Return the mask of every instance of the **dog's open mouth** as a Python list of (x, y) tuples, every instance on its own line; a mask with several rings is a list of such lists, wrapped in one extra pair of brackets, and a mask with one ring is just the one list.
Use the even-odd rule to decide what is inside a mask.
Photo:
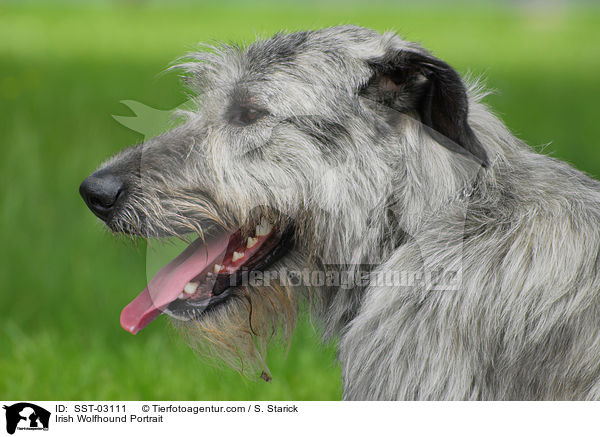
[(275, 228), (263, 218), (254, 228), (254, 235), (244, 237), (241, 229), (232, 234), (224, 231), (205, 235), (191, 243), (182, 253), (158, 271), (141, 293), (122, 310), (120, 322), (122, 327), (135, 335), (163, 312), (178, 319), (187, 320), (197, 319), (202, 313), (223, 303), (234, 295), (232, 290), (241, 284), (245, 274), (252, 271), (261, 271), (269, 267), (285, 254), (292, 242), (293, 229), (289, 227), (282, 231)]

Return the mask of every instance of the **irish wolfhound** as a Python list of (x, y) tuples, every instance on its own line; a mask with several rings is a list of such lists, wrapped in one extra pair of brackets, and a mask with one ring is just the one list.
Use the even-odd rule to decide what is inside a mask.
[(270, 338), (291, 333), (299, 306), (311, 309), (327, 338), (338, 338), (345, 399), (501, 400), (514, 399), (597, 399), (600, 395), (600, 304), (599, 300), (600, 184), (564, 163), (536, 153), (516, 138), (481, 101), (483, 93), (477, 85), (467, 86), (454, 69), (419, 46), (390, 33), (381, 34), (365, 28), (345, 26), (279, 35), (244, 47), (221, 45), (190, 55), (178, 64), (195, 96), (196, 110), (186, 112), (181, 126), (118, 154), (85, 180), (80, 190), (88, 206), (114, 232), (146, 237), (200, 235), (182, 254), (159, 271), (145, 290), (122, 311), (121, 325), (135, 334), (163, 311), (171, 316), (190, 342), (208, 354), (215, 354), (244, 371), (261, 371), (269, 379), (264, 350)]

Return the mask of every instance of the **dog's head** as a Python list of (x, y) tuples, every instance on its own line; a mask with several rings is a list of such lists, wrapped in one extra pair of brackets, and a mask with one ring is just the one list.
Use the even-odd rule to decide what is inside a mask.
[[(177, 128), (118, 154), (85, 180), (79, 189), (87, 205), (112, 231), (150, 237), (197, 235), (198, 239), (151, 280), (147, 288), (122, 311), (122, 326), (135, 334), (163, 311), (182, 321), (189, 331), (223, 345), (234, 354), (241, 352), (258, 355), (253, 336), (271, 335), (282, 319), (292, 324), (296, 303), (295, 293), (276, 279), (260, 287), (242, 283), (244, 271), (262, 273), (285, 266), (303, 267), (333, 264), (342, 269), (383, 256), (397, 245), (409, 206), (404, 198), (421, 188), (406, 163), (419, 163), (442, 172), (450, 165), (443, 160), (455, 151), (484, 166), (488, 158), (467, 122), (468, 104), (466, 89), (455, 70), (418, 46), (394, 36), (356, 27), (344, 26), (324, 30), (277, 35), (244, 48), (224, 45), (191, 54), (177, 65), (194, 95), (196, 110), (184, 112), (184, 122)], [(242, 336), (249, 346), (239, 346)]]

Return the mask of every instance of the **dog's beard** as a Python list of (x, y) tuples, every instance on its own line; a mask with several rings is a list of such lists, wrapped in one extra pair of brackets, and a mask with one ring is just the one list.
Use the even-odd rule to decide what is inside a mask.
[(173, 319), (173, 324), (189, 346), (196, 350), (202, 358), (214, 363), (223, 363), (248, 376), (260, 376), (267, 381), (271, 379), (269, 369), (266, 361), (267, 347), (274, 339), (288, 344), (297, 319), (298, 303), (297, 289), (272, 282), (268, 285), (260, 287), (236, 287), (234, 296), (225, 304), (215, 308), (196, 320), (184, 321)]

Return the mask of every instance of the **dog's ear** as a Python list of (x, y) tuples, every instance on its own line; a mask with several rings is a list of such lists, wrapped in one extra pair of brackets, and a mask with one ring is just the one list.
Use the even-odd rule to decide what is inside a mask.
[(487, 154), (468, 123), (468, 101), (466, 89), (458, 73), (446, 63), (430, 55), (411, 51), (397, 51), (382, 58), (369, 60), (368, 64), (373, 69), (373, 75), (369, 83), (363, 90), (364, 95), (401, 112), (416, 112), (432, 137), (443, 146), (459, 153), (472, 156), (485, 167), (488, 163)]

